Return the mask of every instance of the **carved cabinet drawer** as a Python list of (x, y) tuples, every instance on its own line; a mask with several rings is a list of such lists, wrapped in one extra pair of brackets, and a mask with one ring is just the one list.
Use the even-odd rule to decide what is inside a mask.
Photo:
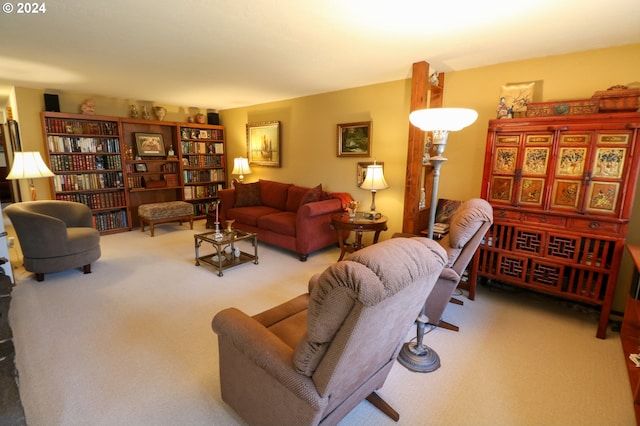
[(497, 208), (494, 207), (494, 214), (495, 218), (510, 220), (508, 219), (515, 220), (520, 220), (521, 218), (521, 213), (516, 211), (509, 210)]
[(620, 232), (620, 224), (611, 222), (603, 221), (595, 219), (572, 219), (569, 224), (569, 229), (579, 231), (583, 231), (594, 232), (598, 233), (601, 232), (609, 234), (613, 233), (616, 234)]
[(524, 219), (526, 221), (530, 223), (564, 227), (566, 226), (566, 218), (558, 216), (551, 215), (530, 213), (526, 213)]

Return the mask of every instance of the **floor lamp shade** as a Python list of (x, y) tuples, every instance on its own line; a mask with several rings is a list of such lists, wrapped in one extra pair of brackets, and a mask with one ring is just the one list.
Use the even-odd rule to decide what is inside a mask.
[(7, 177), (7, 179), (15, 180), (30, 179), (30, 188), (32, 201), (36, 199), (36, 193), (33, 181), (34, 178), (52, 177), (54, 175), (44, 162), (39, 152), (15, 152), (12, 167)]

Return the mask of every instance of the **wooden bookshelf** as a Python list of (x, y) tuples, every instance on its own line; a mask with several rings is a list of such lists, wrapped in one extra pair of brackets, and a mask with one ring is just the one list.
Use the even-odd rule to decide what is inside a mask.
[(223, 126), (189, 124), (180, 125), (180, 142), (179, 146), (182, 162), (184, 189), (184, 200), (193, 204), (195, 217), (205, 217), (213, 201), (218, 200), (218, 191), (225, 188), (227, 180), (226, 169), (224, 130)]
[(132, 229), (124, 183), (125, 179), (121, 151), (121, 127), (118, 118), (103, 116), (42, 112), (41, 117), (49, 166), (55, 176), (51, 179), (52, 192), (55, 199), (85, 203), (91, 208), (95, 227), (103, 234), (126, 231)]

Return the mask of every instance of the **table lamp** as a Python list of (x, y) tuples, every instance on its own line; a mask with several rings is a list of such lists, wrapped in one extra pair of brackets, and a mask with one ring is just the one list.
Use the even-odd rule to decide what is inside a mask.
[(54, 175), (44, 162), (39, 152), (15, 152), (11, 170), (5, 179), (15, 180), (28, 179), (30, 180), (30, 189), (32, 202), (36, 200), (36, 191), (33, 180), (35, 178), (53, 177)]
[(244, 174), (251, 174), (252, 172), (249, 166), (248, 159), (243, 157), (234, 158), (234, 166), (232, 172), (235, 175), (239, 175), (238, 181), (242, 183), (244, 178)]
[(364, 180), (360, 187), (361, 189), (370, 190), (372, 194), (372, 200), (370, 208), (371, 214), (375, 214), (376, 207), (375, 204), (375, 197), (377, 190), (385, 189), (389, 187), (384, 177), (382, 165), (377, 165), (374, 159), (374, 164), (367, 166), (366, 171), (366, 175)]

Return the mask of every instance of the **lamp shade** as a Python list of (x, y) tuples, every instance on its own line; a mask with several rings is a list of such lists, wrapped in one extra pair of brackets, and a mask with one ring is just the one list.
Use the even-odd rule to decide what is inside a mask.
[(5, 177), (8, 179), (21, 179), (51, 177), (54, 175), (44, 162), (39, 152), (15, 152), (13, 163), (10, 173)]
[(389, 187), (384, 177), (382, 165), (377, 165), (375, 164), (367, 166), (366, 171), (366, 175), (364, 180), (360, 187), (361, 189), (372, 190), (378, 190), (385, 189)]
[(232, 174), (240, 175), (251, 174), (252, 172), (249, 166), (248, 159), (243, 157), (239, 157), (234, 159), (234, 166), (232, 172)]
[(412, 124), (424, 131), (444, 130), (451, 131), (458, 131), (472, 124), (477, 119), (478, 114), (475, 110), (463, 108), (431, 108), (413, 111), (408, 118)]

